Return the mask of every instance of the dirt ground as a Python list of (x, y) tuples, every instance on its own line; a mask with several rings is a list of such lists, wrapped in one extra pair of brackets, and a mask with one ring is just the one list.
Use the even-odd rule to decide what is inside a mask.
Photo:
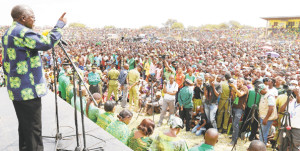
[[(204, 137), (202, 136), (197, 136), (194, 134), (190, 132), (186, 132), (185, 129), (182, 129), (179, 134), (179, 137), (183, 139), (187, 142), (188, 147), (191, 148), (204, 142)], [(229, 146), (228, 144), (231, 140), (228, 135), (222, 134), (219, 137), (218, 143), (216, 144), (215, 149), (217, 151), (231, 151), (232, 147), (233, 146)], [(137, 119), (138, 113), (134, 112), (134, 115), (129, 125), (128, 125), (130, 129), (135, 128), (138, 126), (143, 119), (148, 118), (153, 119), (153, 116), (148, 116), (141, 113)], [(244, 141), (238, 140), (238, 143), (236, 147), (236, 151), (246, 151), (250, 143), (249, 141)], [(154, 138), (160, 131), (166, 131), (170, 128), (167, 125), (167, 120), (164, 120), (163, 125), (160, 127), (156, 127), (154, 133), (150, 136)], [(154, 120), (157, 125), (159, 118), (160, 114), (155, 114), (154, 119)], [(116, 110), (116, 114), (120, 112), (123, 109), (119, 106), (121, 105), (118, 105)]]

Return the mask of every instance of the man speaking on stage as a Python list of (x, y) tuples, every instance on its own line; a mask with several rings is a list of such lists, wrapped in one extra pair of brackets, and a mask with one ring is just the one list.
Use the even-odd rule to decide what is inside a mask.
[(18, 5), (12, 8), (11, 15), (13, 19), (13, 23), (9, 29), (7, 30), (2, 38), (2, 42), (4, 50), (3, 53), (3, 65), (8, 94), (13, 103), (19, 123), (18, 133), (19, 131), (19, 151), (43, 151), (42, 133), (41, 112), (41, 97), (47, 95), (47, 85), (43, 73), (41, 58), (38, 51), (46, 51), (54, 47), (62, 37), (61, 30), (66, 24), (65, 13), (60, 17), (55, 27), (51, 30), (47, 36), (40, 35), (32, 30), (35, 20), (35, 16), (33, 11), (30, 7), (23, 5)]

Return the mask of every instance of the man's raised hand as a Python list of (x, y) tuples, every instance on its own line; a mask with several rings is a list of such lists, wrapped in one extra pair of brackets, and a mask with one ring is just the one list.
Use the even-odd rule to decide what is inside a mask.
[(59, 19), (61, 21), (62, 21), (66, 24), (67, 23), (67, 19), (65, 18), (64, 17), (66, 13), (65, 11)]

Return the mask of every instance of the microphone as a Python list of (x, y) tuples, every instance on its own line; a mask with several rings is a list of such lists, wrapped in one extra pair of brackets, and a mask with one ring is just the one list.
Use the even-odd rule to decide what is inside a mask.
[[(49, 34), (50, 30), (48, 29), (47, 29), (43, 31), (42, 34), (42, 35), (47, 36)], [(68, 43), (66, 42), (62, 39), (60, 39), (60, 41), (63, 45), (68, 46)]]

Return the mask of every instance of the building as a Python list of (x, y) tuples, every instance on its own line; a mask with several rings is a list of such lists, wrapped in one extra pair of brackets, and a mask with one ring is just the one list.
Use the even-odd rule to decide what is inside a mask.
[(263, 17), (261, 18), (267, 21), (267, 26), (268, 30), (277, 29), (286, 29), (286, 28), (299, 30), (300, 28), (300, 16), (288, 16), (284, 17)]

